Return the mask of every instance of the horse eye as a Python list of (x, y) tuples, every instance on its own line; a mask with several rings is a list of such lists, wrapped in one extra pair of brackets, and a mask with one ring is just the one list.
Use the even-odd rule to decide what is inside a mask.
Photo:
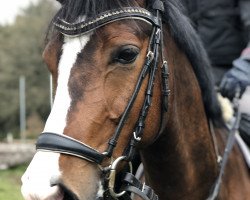
[(139, 49), (137, 47), (133, 46), (124, 46), (126, 47), (122, 47), (118, 53), (116, 55), (114, 59), (115, 61), (120, 63), (123, 64), (127, 64), (131, 63), (135, 61), (139, 53)]

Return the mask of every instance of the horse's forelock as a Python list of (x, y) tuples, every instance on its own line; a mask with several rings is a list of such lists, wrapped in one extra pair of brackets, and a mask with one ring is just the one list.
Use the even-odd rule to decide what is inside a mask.
[(61, 9), (59, 10), (54, 19), (55, 21), (57, 17), (58, 17), (68, 22), (75, 22), (80, 16), (84, 16), (93, 18), (100, 13), (109, 10), (114, 9), (118, 9), (123, 7), (134, 6), (136, 5), (134, 0), (125, 0), (121, 1), (117, 0), (69, 0), (67, 1), (63, 1)]

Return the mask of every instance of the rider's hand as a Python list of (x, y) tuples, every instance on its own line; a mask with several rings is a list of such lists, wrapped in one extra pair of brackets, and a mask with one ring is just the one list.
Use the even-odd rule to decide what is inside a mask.
[(231, 100), (232, 100), (236, 92), (237, 85), (238, 86), (240, 86), (241, 92), (240, 96), (242, 95), (248, 85), (250, 85), (250, 60), (242, 58), (239, 58), (233, 61), (233, 66), (224, 76), (221, 82), (220, 87), (220, 91), (222, 95), (223, 96), (228, 98)]

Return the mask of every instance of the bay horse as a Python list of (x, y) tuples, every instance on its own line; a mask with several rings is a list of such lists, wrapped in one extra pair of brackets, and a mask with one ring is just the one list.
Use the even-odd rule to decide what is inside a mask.
[[(228, 160), (216, 194), (214, 194), (221, 167), (218, 158), (223, 154), (228, 136), (228, 131), (223, 122), (220, 109), (213, 86), (208, 59), (199, 39), (188, 20), (181, 12), (182, 8), (176, 0), (66, 0), (61, 2), (62, 7), (54, 17), (50, 26), (51, 34), (43, 55), (44, 59), (53, 78), (54, 88), (54, 103), (43, 132), (38, 139), (36, 153), (22, 178), (22, 194), (26, 200), (62, 200), (71, 199), (80, 200), (103, 199), (129, 199), (128, 191), (148, 200), (174, 200), (178, 199), (187, 200), (221, 199), (226, 200), (250, 200), (250, 185), (249, 172), (238, 146), (234, 145)], [(116, 173), (122, 170), (135, 156), (138, 151), (144, 167), (145, 184), (136, 187), (133, 181), (138, 182), (131, 174), (124, 187), (121, 183), (121, 191), (117, 188)]]

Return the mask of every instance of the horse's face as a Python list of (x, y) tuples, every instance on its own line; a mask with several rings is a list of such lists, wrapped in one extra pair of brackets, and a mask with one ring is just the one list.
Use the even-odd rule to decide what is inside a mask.
[[(54, 105), (44, 128), (44, 132), (51, 132), (67, 135), (88, 145), (100, 152), (104, 152), (107, 148), (107, 142), (112, 136), (123, 112), (133, 92), (140, 72), (144, 63), (147, 51), (151, 26), (144, 22), (137, 22), (130, 20), (121, 20), (123, 21), (114, 22), (87, 34), (75, 38), (71, 38), (57, 34), (49, 42), (44, 52), (44, 58), (53, 77), (55, 89)], [(23, 184), (22, 188), (22, 192), (26, 199), (62, 199), (66, 198), (62, 189), (69, 191), (81, 200), (94, 199), (102, 195), (101, 174), (98, 165), (75, 157), (57, 153), (38, 151), (32, 161), (22, 179)], [(131, 136), (141, 108), (144, 100), (147, 81), (144, 81), (141, 89), (131, 111), (119, 138), (117, 146), (114, 151), (113, 157), (121, 156), (128, 143)], [(159, 128), (160, 114), (160, 90), (159, 81), (155, 82), (158, 87), (154, 90), (153, 103), (146, 121), (146, 125), (141, 145), (149, 144), (156, 135)], [(110, 161), (107, 159), (101, 165), (106, 166)]]

